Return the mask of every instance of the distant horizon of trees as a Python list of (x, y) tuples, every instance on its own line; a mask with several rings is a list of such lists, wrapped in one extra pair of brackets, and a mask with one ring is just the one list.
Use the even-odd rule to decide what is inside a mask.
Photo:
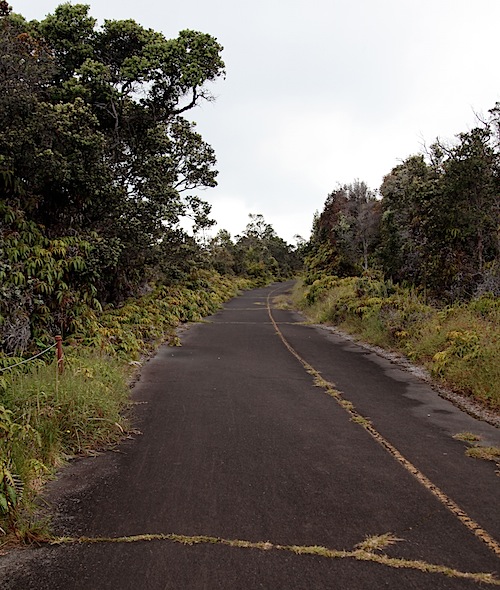
[(323, 274), (343, 276), (358, 275), (369, 270), (380, 271), (387, 279), (425, 289), (432, 296), (450, 301), (467, 300), (487, 293), (500, 297), (500, 102), (489, 113), (489, 118), (469, 131), (460, 133), (448, 144), (438, 140), (423, 154), (410, 156), (386, 175), (380, 188), (380, 196), (359, 180), (338, 187), (328, 195), (322, 211), (315, 216), (311, 238), (307, 245), (305, 262), (306, 280), (312, 282)]

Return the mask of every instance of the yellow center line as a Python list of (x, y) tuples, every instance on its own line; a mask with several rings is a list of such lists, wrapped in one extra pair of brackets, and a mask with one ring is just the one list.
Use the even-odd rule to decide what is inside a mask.
[(397, 448), (378, 432), (368, 419), (355, 410), (354, 405), (335, 389), (334, 385), (323, 379), (319, 371), (302, 358), (286, 339), (281, 331), (272, 314), (270, 299), (271, 295), (276, 292), (279, 288), (269, 293), (267, 300), (267, 310), (271, 321), (278, 335), (288, 350), (314, 378), (315, 384), (323, 388), (327, 394), (334, 398), (337, 402), (351, 417), (352, 421), (359, 424), (392, 456), (428, 490), (468, 529), (477, 537), (486, 544), (496, 556), (500, 558), (500, 545), (497, 540), (484, 529), (473, 519), (453, 500), (448, 496), (424, 474), (406, 458), (402, 454)]

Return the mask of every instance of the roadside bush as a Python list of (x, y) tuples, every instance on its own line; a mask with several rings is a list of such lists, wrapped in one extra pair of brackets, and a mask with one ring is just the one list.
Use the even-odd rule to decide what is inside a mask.
[[(65, 370), (63, 375), (57, 376), (55, 361), (48, 364), (39, 359), (12, 369), (0, 372), (0, 531), (20, 531), (19, 523), (42, 484), (67, 458), (118, 442), (129, 426), (125, 413), (128, 397), (128, 383), (134, 362), (150, 354), (163, 342), (179, 345), (175, 329), (180, 323), (198, 320), (216, 311), (222, 303), (237, 294), (239, 290), (252, 287), (253, 283), (248, 279), (230, 278), (198, 269), (185, 284), (173, 287), (159, 287), (141, 298), (126, 302), (122, 307), (93, 314), (88, 323), (81, 323), (65, 342)], [(12, 366), (23, 358), (0, 355), (0, 369)]]
[(440, 308), (428, 304), (418, 291), (382, 281), (379, 277), (372, 278), (368, 277), (340, 279), (332, 276), (325, 276), (308, 286), (304, 284), (296, 296), (299, 307), (305, 311), (313, 321), (332, 324), (370, 343), (405, 354), (412, 360), (425, 366), (434, 377), (453, 389), (471, 396), (493, 410), (500, 409), (500, 300), (489, 294), (466, 303)]

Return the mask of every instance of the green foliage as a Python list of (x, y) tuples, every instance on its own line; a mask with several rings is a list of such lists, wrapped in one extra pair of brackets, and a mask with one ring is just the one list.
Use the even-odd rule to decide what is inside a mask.
[[(119, 308), (96, 312), (65, 342), (65, 373), (58, 377), (54, 362), (47, 364), (40, 358), (0, 374), (0, 522), (3, 514), (4, 528), (19, 530), (22, 526), (22, 513), (42, 483), (66, 457), (91, 451), (118, 441), (128, 427), (124, 414), (128, 398), (128, 378), (137, 361), (152, 353), (159, 344), (166, 341), (173, 345), (180, 345), (175, 329), (181, 322), (196, 321), (213, 312), (225, 301), (242, 289), (254, 286), (248, 279), (223, 277), (212, 271), (197, 270), (182, 284), (158, 287), (143, 297), (129, 300)], [(0, 355), (0, 368), (9, 367), (22, 359)]]
[(218, 309), (222, 302), (235, 295), (239, 288), (246, 288), (251, 283), (242, 279), (231, 279), (206, 271), (200, 270), (193, 274), (188, 282), (181, 285), (165, 286), (158, 287), (149, 294), (139, 299), (130, 300), (118, 309), (110, 309), (99, 315), (96, 321), (83, 333), (73, 335), (70, 342), (95, 348), (105, 353), (135, 359), (154, 350), (159, 343), (166, 340), (175, 340), (175, 329), (181, 322), (198, 321)]
[[(0, 172), (2, 208), (13, 207), (28, 225), (39, 247), (55, 256), (31, 252), (32, 261), (12, 272), (12, 282), (25, 287), (33, 282), (31, 263), (42, 265), (47, 275), (39, 277), (45, 285), (35, 285), (44, 299), (56, 288), (62, 301), (71, 307), (82, 307), (64, 328), (72, 331), (96, 301), (115, 305), (141, 292), (150, 281), (179, 279), (199, 264), (200, 245), (191, 243), (179, 222), (186, 216), (193, 220), (195, 230), (211, 225), (209, 205), (196, 195), (197, 188), (216, 186), (215, 152), (181, 115), (211, 97), (205, 86), (225, 74), (220, 45), (211, 35), (185, 30), (175, 39), (167, 39), (160, 33), (143, 27), (131, 20), (107, 20), (101, 28), (89, 14), (89, 6), (65, 3), (40, 22), (27, 22), (20, 16), (4, 10), (0, 16), (0, 49), (4, 66), (0, 73)], [(55, 253), (54, 241), (61, 241), (73, 258), (71, 272), (80, 274), (76, 285), (62, 277), (54, 281), (51, 263), (62, 265), (65, 257)], [(9, 256), (22, 256), (23, 244), (11, 237)], [(178, 243), (189, 244), (189, 248), (181, 248)], [(72, 247), (82, 251), (72, 255)], [(44, 300), (42, 309), (51, 307)]]
[(31, 438), (34, 431), (28, 424), (20, 424), (15, 421), (12, 411), (0, 404), (0, 440), (2, 444), (0, 447), (0, 515), (7, 516), (11, 522), (15, 517), (19, 503), (20, 504), (24, 487), (21, 479), (17, 474), (13, 472), (13, 456), (15, 451), (16, 443)]
[(430, 296), (449, 302), (468, 301), (489, 293), (495, 297), (500, 297), (500, 242), (498, 238), (500, 223), (499, 195), (500, 191), (500, 106), (490, 110), (490, 118), (468, 132), (458, 134), (453, 144), (445, 145), (438, 140), (425, 155), (413, 155), (391, 170), (380, 188), (381, 200), (361, 182), (340, 186), (327, 197), (323, 210), (315, 217), (311, 239), (307, 246), (305, 264), (305, 282), (311, 284), (325, 274), (343, 277), (358, 276), (370, 269), (376, 269), (395, 282), (425, 289)]
[(127, 386), (122, 364), (110, 358), (96, 356), (81, 349), (77, 357), (68, 352), (65, 362), (66, 368), (64, 375), (58, 377), (54, 363), (12, 373), (5, 378), (0, 389), (0, 436), (2, 443), (0, 454), (0, 474), (4, 476), (0, 483), (0, 500), (10, 528), (16, 528), (18, 519), (23, 517), (20, 510), (28, 505), (42, 482), (64, 458), (118, 440), (123, 432), (121, 412), (128, 395)]
[(304, 285), (299, 298), (299, 305), (316, 321), (335, 324), (369, 342), (404, 354), (414, 361), (424, 364), (434, 376), (456, 390), (472, 396), (482, 403), (494, 409), (500, 408), (500, 310), (499, 301), (489, 296), (473, 300), (469, 303), (439, 308), (429, 305), (419, 293), (414, 290), (375, 278), (361, 277), (342, 278), (326, 276), (310, 285)]
[(41, 227), (31, 221), (27, 221), (23, 212), (0, 201), (0, 218), (1, 222), (0, 237), (0, 346), (6, 353), (19, 354), (48, 342), (51, 336), (71, 332), (94, 316), (94, 310), (101, 308), (96, 297), (97, 289), (87, 276), (87, 261), (93, 249), (91, 242), (79, 237), (68, 236), (51, 239), (45, 236)]
[(319, 278), (321, 273), (334, 274), (342, 277), (357, 275), (367, 271), (378, 240), (380, 219), (380, 204), (374, 192), (369, 190), (366, 184), (358, 180), (351, 184), (340, 186), (327, 197), (323, 211), (315, 218), (312, 235), (305, 260), (306, 281), (310, 283)]
[(436, 353), (433, 358), (433, 371), (437, 374), (442, 375), (445, 371), (446, 365), (456, 358), (461, 359), (465, 361), (477, 359), (480, 355), (480, 340), (478, 335), (474, 331), (466, 330), (464, 331), (452, 331), (447, 334), (446, 340), (447, 340), (445, 349)]
[[(196, 195), (197, 188), (216, 186), (215, 153), (196, 130), (194, 124), (180, 116), (210, 96), (205, 86), (225, 74), (220, 45), (212, 36), (186, 29), (172, 40), (131, 20), (106, 22), (99, 28), (86, 5), (63, 4), (41, 22), (28, 22), (6, 10), (0, 15), (2, 59), (9, 65), (0, 71), (0, 320), (0, 351), (11, 356), (38, 351), (58, 333), (81, 342), (84, 338), (101, 342), (107, 351), (107, 327), (98, 320), (100, 309), (120, 307), (130, 298), (189, 280), (197, 272), (210, 267), (212, 259), (216, 270), (244, 276), (260, 284), (292, 275), (298, 265), (294, 252), (260, 216), (254, 216), (237, 243), (214, 245), (214, 254), (204, 249), (197, 237), (199, 230), (211, 226), (210, 206)], [(143, 343), (161, 336), (163, 321), (157, 317), (157, 335), (130, 330), (119, 338), (124, 353), (142, 348)], [(194, 226), (192, 237), (181, 227), (181, 220), (188, 217)], [(195, 311), (183, 310), (177, 321), (199, 317)], [(139, 327), (146, 320), (136, 313)]]
[(398, 281), (406, 281), (426, 287), (436, 296), (450, 300), (469, 300), (488, 291), (500, 296), (497, 267), (500, 254), (498, 236), (499, 213), (498, 204), (500, 152), (493, 138), (495, 122), (494, 118), (482, 126), (458, 135), (455, 145), (447, 147), (438, 142), (431, 148), (429, 164), (420, 156), (413, 156), (387, 174), (381, 188), (383, 211), (381, 233), (381, 244), (378, 251), (379, 261), (386, 274)]
[(305, 296), (305, 300), (308, 305), (312, 305), (319, 301), (321, 297), (327, 295), (331, 289), (339, 285), (344, 281), (335, 276), (326, 275), (321, 278), (314, 281), (309, 287), (306, 291)]
[(265, 221), (262, 215), (249, 214), (250, 220), (241, 236), (237, 236), (236, 243), (232, 241), (230, 234), (223, 229), (208, 243), (208, 251), (210, 263), (217, 271), (225, 274), (245, 276), (263, 285), (274, 280), (289, 278), (301, 267), (301, 261), (298, 249), (288, 244), (278, 236), (272, 226)]
[[(224, 75), (221, 45), (210, 35), (186, 29), (172, 40), (131, 20), (108, 20), (99, 28), (87, 5), (65, 3), (40, 22), (29, 22), (0, 5), (0, 47), (2, 66), (0, 73), (0, 368), (0, 404), (0, 510), (10, 526), (20, 528), (19, 515), (41, 483), (62, 459), (117, 440), (127, 426), (121, 415), (126, 398), (125, 367), (151, 353), (160, 342), (180, 343), (174, 329), (181, 323), (201, 319), (242, 288), (290, 275), (298, 266), (292, 249), (257, 215), (235, 245), (230, 240), (219, 244), (221, 257), (213, 256), (201, 245), (197, 232), (212, 225), (209, 205), (197, 196), (197, 189), (216, 186), (215, 153), (183, 114), (211, 97), (206, 86)], [(66, 371), (59, 379), (42, 357), (16, 367), (19, 362), (51, 345), (57, 333), (65, 337)], [(192, 222), (192, 236), (182, 229), (186, 217)]]

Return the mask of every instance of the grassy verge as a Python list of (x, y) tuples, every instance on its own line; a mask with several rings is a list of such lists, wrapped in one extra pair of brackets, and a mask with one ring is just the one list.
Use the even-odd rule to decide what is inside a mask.
[(421, 293), (386, 282), (363, 277), (341, 279), (331, 276), (326, 276), (308, 286), (303, 285), (297, 289), (295, 296), (296, 303), (314, 322), (331, 324), (372, 344), (402, 353), (413, 361), (426, 367), (435, 378), (455, 391), (470, 396), (492, 411), (500, 412), (500, 300), (486, 296), (468, 303), (438, 308), (427, 303)]
[[(47, 364), (39, 359), (0, 373), (0, 544), (13, 534), (25, 539), (30, 537), (36, 527), (31, 521), (33, 502), (42, 485), (67, 458), (114, 444), (120, 440), (129, 427), (126, 414), (131, 374), (140, 359), (151, 353), (164, 341), (179, 345), (175, 329), (183, 322), (199, 320), (213, 312), (225, 301), (237, 294), (239, 290), (253, 286), (249, 280), (225, 278), (213, 273), (200, 273), (188, 284), (172, 288), (160, 287), (139, 300), (130, 301), (119, 309), (108, 310), (98, 315), (89, 309), (80, 319), (80, 329), (65, 340), (65, 372), (58, 376), (55, 362)], [(19, 359), (0, 357), (1, 368), (15, 364)]]

